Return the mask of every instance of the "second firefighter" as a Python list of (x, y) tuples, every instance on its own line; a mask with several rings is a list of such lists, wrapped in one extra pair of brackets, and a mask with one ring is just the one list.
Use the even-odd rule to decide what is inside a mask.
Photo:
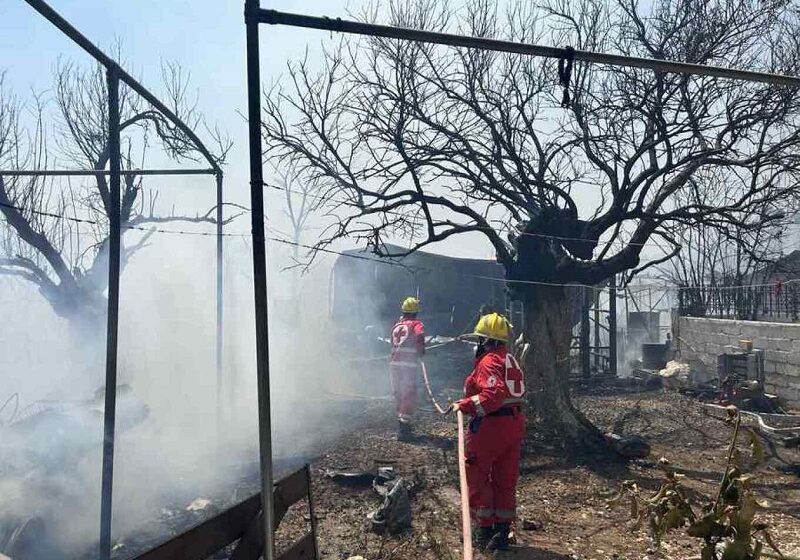
[(420, 308), (420, 301), (413, 297), (408, 297), (401, 304), (402, 315), (391, 331), (391, 339), (392, 349), (390, 357), (390, 374), (398, 421), (398, 439), (405, 440), (410, 438), (412, 434), (412, 424), (417, 402), (417, 385), (420, 372), (420, 360), (424, 354), (424, 340), (425, 336), (423, 323), (417, 318)]

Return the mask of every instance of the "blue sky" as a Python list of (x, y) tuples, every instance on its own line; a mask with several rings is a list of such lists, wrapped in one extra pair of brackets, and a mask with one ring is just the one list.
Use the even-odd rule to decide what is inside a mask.
[[(108, 52), (117, 41), (123, 46), (124, 66), (146, 86), (159, 93), (161, 61), (178, 61), (191, 75), (191, 86), (198, 91), (199, 108), (211, 123), (216, 123), (232, 137), (234, 145), (226, 171), (226, 199), (248, 204), (247, 127), (242, 116), (246, 111), (245, 34), (242, 0), (141, 0), (125, 2), (118, 0), (50, 0), (53, 7), (97, 45)], [(50, 86), (53, 67), (60, 57), (75, 61), (91, 63), (88, 56), (22, 0), (1, 0), (0, 5), (0, 72), (5, 71), (7, 84), (24, 100), (32, 89), (40, 92)], [(268, 84), (283, 72), (287, 61), (301, 56), (306, 48), (313, 50), (331, 35), (326, 32), (261, 25), (262, 84)], [(162, 200), (175, 201), (181, 210), (204, 212), (213, 202), (213, 181), (202, 177), (171, 179), (169, 195), (161, 189)], [(262, 7), (334, 17), (347, 15), (349, 7), (357, 10), (362, 0), (262, 0)], [(459, 236), (433, 249), (463, 256), (489, 257), (493, 251), (481, 236), (467, 239)], [(268, 215), (284, 230), (286, 224), (281, 215), (282, 193), (266, 191)], [(247, 231), (247, 220), (240, 220), (237, 230)]]
[[(245, 30), (243, 19), (243, 0), (139, 0), (133, 3), (110, 0), (51, 0), (51, 6), (107, 53), (117, 41), (123, 45), (124, 66), (147, 87), (158, 93), (160, 85), (160, 65), (162, 60), (178, 61), (191, 75), (191, 85), (199, 93), (199, 107), (211, 123), (217, 123), (234, 139), (234, 149), (229, 160), (226, 183), (230, 197), (247, 204), (247, 125), (240, 115), (246, 113)], [(50, 86), (53, 67), (60, 58), (89, 63), (91, 59), (23, 0), (3, 0), (0, 4), (0, 72), (6, 71), (6, 84), (24, 101), (31, 90), (42, 91)], [(279, 76), (288, 60), (302, 54), (307, 46), (319, 45), (329, 34), (262, 25), (262, 76), (264, 85)], [(346, 14), (347, 0), (306, 0), (302, 1), (263, 1), (263, 7), (322, 15), (341, 16)], [(178, 179), (193, 188), (204, 185), (201, 178)], [(280, 193), (268, 193), (268, 204), (276, 205), (281, 202)], [(195, 209), (204, 210), (212, 199), (202, 196)], [(239, 229), (248, 229), (244, 220)]]
[[(243, 0), (138, 0), (134, 2), (122, 2), (118, 0), (50, 0), (51, 6), (107, 53), (117, 41), (123, 45), (125, 67), (146, 86), (158, 93), (160, 85), (160, 64), (162, 60), (178, 61), (191, 75), (191, 85), (199, 92), (199, 108), (211, 123), (217, 123), (231, 135), (235, 145), (226, 170), (227, 199), (248, 204), (247, 127), (240, 114), (246, 113), (245, 30), (243, 19)], [(88, 56), (34, 10), (23, 0), (3, 0), (0, 4), (0, 71), (6, 71), (6, 82), (20, 98), (26, 98), (31, 89), (41, 91), (50, 86), (53, 67), (60, 57), (80, 62), (89, 62)], [(308, 46), (313, 51), (330, 33), (261, 25), (262, 84), (267, 84), (284, 72), (286, 61), (301, 56)], [(361, 0), (262, 0), (262, 7), (315, 15), (346, 16), (348, 7), (357, 9)], [(171, 184), (172, 192), (185, 191), (176, 195), (179, 206), (187, 210), (205, 211), (213, 201), (211, 182), (200, 178), (177, 179)], [(464, 239), (455, 240), (438, 249), (466, 256), (489, 257), (492, 249), (481, 239), (464, 243)], [(285, 227), (280, 214), (281, 193), (266, 192), (268, 212), (280, 227)], [(241, 221), (238, 229), (247, 230), (247, 221)], [(185, 188), (176, 187), (175, 182), (180, 182)], [(195, 202), (199, 188), (202, 194)]]

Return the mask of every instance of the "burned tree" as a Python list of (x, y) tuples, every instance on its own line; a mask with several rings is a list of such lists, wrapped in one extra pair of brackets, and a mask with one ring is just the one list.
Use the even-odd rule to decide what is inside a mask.
[[(750, 288), (766, 281), (783, 253), (785, 229), (790, 226), (794, 210), (797, 206), (797, 193), (781, 193), (782, 185), (764, 184), (765, 191), (774, 190), (773, 196), (765, 196), (760, 204), (737, 213), (737, 219), (720, 227), (698, 223), (677, 221), (669, 226), (670, 235), (680, 243), (682, 251), (662, 267), (661, 276), (672, 284), (683, 287), (679, 293), (679, 300), (684, 312), (693, 315), (704, 316), (712, 301), (722, 294), (735, 296), (740, 287), (743, 294)], [(711, 204), (720, 197), (722, 191), (730, 189), (739, 183), (753, 181), (753, 175), (723, 168), (703, 170), (690, 180), (691, 190), (677, 194), (680, 204)], [(757, 297), (747, 306), (740, 307), (742, 319), (752, 318), (753, 310), (745, 308), (759, 303)]]
[(300, 265), (300, 247), (304, 235), (310, 227), (310, 222), (316, 211), (323, 207), (324, 199), (316, 194), (317, 186), (311, 182), (307, 181), (304, 176), (299, 173), (296, 165), (290, 165), (286, 167), (275, 167), (275, 187), (281, 190), (284, 196), (284, 213), (289, 222), (291, 229), (290, 235), (293, 246), (292, 253), (293, 265)]
[[(45, 176), (16, 177), (0, 175), (0, 212), (4, 218), (0, 254), (0, 274), (20, 278), (36, 286), (56, 313), (69, 321), (75, 331), (94, 334), (101, 328), (106, 306), (104, 293), (108, 277), (108, 231), (110, 204), (108, 178), (101, 173), (89, 178), (63, 180)], [(56, 161), (63, 167), (106, 171), (109, 161), (107, 84), (102, 67), (84, 68), (64, 62), (54, 72), (54, 102), (49, 104), (38, 98), (24, 105), (6, 90), (0, 90), (0, 169), (37, 170), (52, 167)], [(123, 85), (120, 95), (123, 170), (135, 170), (144, 163), (155, 141), (171, 161), (197, 160), (196, 147), (181, 129)], [(130, 244), (123, 245), (122, 266), (147, 243), (156, 224), (173, 221), (214, 223), (213, 209), (202, 215), (192, 216), (157, 212), (158, 190), (144, 187), (143, 177), (132, 173), (123, 175), (120, 211), (123, 238), (131, 238)], [(188, 92), (188, 79), (177, 65), (165, 65), (162, 71), (170, 109), (192, 128), (204, 124)], [(223, 162), (231, 143), (215, 130), (212, 134), (217, 142), (219, 162)], [(52, 117), (53, 127), (46, 125)]]
[[(748, 229), (755, 223), (741, 220), (748, 210), (792, 197), (797, 189), (798, 95), (788, 88), (627, 68), (600, 68), (561, 60), (561, 72), (546, 61), (513, 54), (444, 47), (379, 38), (346, 41), (326, 50), (323, 69), (313, 70), (307, 59), (289, 65), (289, 82), (267, 93), (263, 131), (267, 157), (277, 163), (293, 163), (342, 216), (317, 245), (318, 249), (346, 236), (368, 246), (378, 254), (398, 257), (455, 235), (480, 234), (493, 246), (514, 296), (524, 303), (523, 335), (530, 349), (525, 354), (531, 399), (543, 427), (572, 442), (597, 442), (597, 431), (571, 404), (567, 385), (570, 326), (565, 283), (597, 285), (617, 273), (633, 273), (664, 262), (682, 248), (669, 230), (676, 222)], [(658, 0), (645, 15), (635, 4), (621, 0), (611, 6), (598, 0), (554, 1), (535, 7), (528, 2), (512, 2), (502, 8), (489, 0), (469, 1), (463, 11), (450, 11), (445, 2), (426, 0), (412, 4), (389, 3), (390, 23), (401, 26), (536, 43), (546, 41), (587, 50), (797, 74), (797, 50), (794, 15), (785, 2)], [(694, 189), (692, 179), (705, 170), (723, 168), (751, 172), (754, 180), (719, 190), (717, 198), (699, 203), (680, 194)], [(645, 248), (653, 237), (672, 248), (666, 255), (650, 258)], [(403, 251), (387, 251), (383, 241), (404, 237), (411, 245)]]

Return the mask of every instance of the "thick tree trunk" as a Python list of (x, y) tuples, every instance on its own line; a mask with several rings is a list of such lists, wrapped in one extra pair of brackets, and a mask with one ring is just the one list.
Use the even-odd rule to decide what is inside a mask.
[(571, 402), (569, 389), (570, 353), (572, 319), (565, 287), (536, 286), (523, 291), (524, 322), (522, 335), (527, 346), (521, 353), (522, 365), (526, 373), (529, 400), (533, 413), (530, 418), (536, 423), (536, 431), (570, 446), (585, 450), (605, 447), (602, 434)]

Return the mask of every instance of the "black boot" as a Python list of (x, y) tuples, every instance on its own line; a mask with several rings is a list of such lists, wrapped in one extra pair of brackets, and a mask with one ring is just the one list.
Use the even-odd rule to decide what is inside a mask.
[(399, 421), (398, 424), (398, 441), (406, 442), (411, 441), (413, 435), (412, 430), (410, 423)]
[(491, 540), (495, 533), (494, 526), (489, 526), (487, 527), (480, 527), (473, 530), (473, 545), (476, 549), (481, 550), (485, 549)]
[(491, 551), (498, 550), (508, 550), (509, 546), (510, 523), (498, 523), (494, 525), (494, 534), (491, 538), (486, 548)]

